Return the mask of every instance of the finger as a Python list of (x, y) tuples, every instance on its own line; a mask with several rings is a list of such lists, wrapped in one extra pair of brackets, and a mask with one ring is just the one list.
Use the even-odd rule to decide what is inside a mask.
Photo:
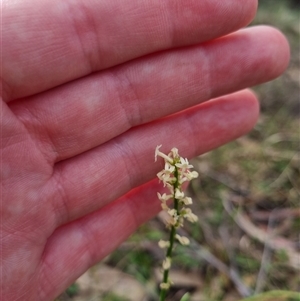
[(199, 46), (176, 50), (171, 53), (162, 53), (126, 64), (122, 67), (100, 73), (78, 81), (38, 96), (27, 101), (22, 101), (12, 104), (12, 109), (37, 138), (48, 157), (55, 162), (74, 156), (101, 144), (137, 125), (145, 123), (189, 107), (209, 99), (267, 81), (279, 75), (286, 68), (289, 58), (289, 50), (287, 42), (280, 32), (270, 27), (258, 27), (241, 31), (215, 41)]
[(197, 106), (177, 114), (158, 121), (134, 128), (120, 136), (99, 147), (71, 159), (58, 163), (55, 168), (53, 178), (49, 183), (53, 188), (52, 204), (53, 210), (57, 215), (57, 226), (68, 222), (96, 210), (119, 197), (134, 188), (152, 179), (157, 171), (161, 167), (154, 163), (153, 154), (156, 146), (162, 144), (168, 149), (174, 146), (178, 147), (184, 157), (191, 157), (204, 153), (238, 137), (250, 130), (256, 121), (258, 113), (258, 108), (255, 96), (251, 93), (243, 91), (235, 94), (226, 96)]
[(108, 1), (82, 1), (78, 0), (68, 1), (19, 1), (5, 2), (2, 15), (2, 52), (5, 59), (2, 63), (3, 94), (6, 101), (27, 96), (43, 91), (84, 76), (92, 72), (113, 66), (150, 53), (165, 49), (198, 43), (223, 35), (243, 27), (251, 21), (256, 11), (257, 0), (244, 0), (241, 6), (239, 0), (205, 0), (199, 1), (189, 0), (163, 1), (159, 0), (143, 1), (122, 0)]
[(41, 300), (52, 300), (89, 268), (91, 266), (102, 259), (115, 249), (122, 242), (142, 224), (157, 214), (160, 210), (160, 203), (157, 198), (156, 192), (161, 190), (161, 185), (158, 184), (158, 180), (154, 180), (133, 190), (123, 197), (109, 205), (98, 211), (72, 223), (57, 229), (48, 241), (44, 252), (43, 263), (40, 271), (41, 287)]

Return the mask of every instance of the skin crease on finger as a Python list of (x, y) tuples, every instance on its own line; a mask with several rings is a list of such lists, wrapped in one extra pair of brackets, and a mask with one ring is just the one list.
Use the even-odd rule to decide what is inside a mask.
[(104, 71), (33, 97), (11, 103), (10, 107), (36, 139), (50, 161), (57, 162), (81, 153), (101, 144), (133, 127), (173, 113), (214, 97), (239, 90), (275, 78), (285, 69), (288, 56), (287, 43), (281, 33), (272, 28), (264, 26), (259, 26), (237, 32), (203, 45), (185, 48), (141, 58), (108, 71)]
[(8, 0), (3, 2), (2, 25), (4, 29), (2, 36), (2, 50), (4, 59), (2, 68), (3, 88), (3, 94), (5, 101), (9, 101), (34, 94), (54, 87), (103, 69), (117, 65), (141, 56), (163, 50), (200, 43), (227, 34), (245, 26), (253, 19), (257, 6), (257, 0), (243, 0), (243, 5), (240, 5), (240, 0), (164, 0), (139, 1), (125, 0), (116, 0), (107, 2), (95, 0), (86, 1), (76, 0), (61, 1), (57, 0), (12, 1)]

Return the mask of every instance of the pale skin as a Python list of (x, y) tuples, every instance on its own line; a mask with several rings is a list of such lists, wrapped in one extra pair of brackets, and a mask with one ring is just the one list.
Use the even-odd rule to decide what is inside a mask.
[(157, 145), (163, 144), (162, 151), (167, 152), (176, 145), (181, 155), (188, 158), (207, 152), (248, 132), (254, 125), (258, 117), (258, 103), (255, 95), (245, 88), (268, 81), (280, 75), (285, 69), (289, 60), (289, 48), (285, 38), (278, 30), (264, 26), (241, 30), (255, 17), (257, 1), (251, 0), (211, 0), (144, 0), (39, 1), (2, 0), (1, 179), (1, 300), (53, 300), (84, 272), (111, 252), (143, 223), (157, 214), (161, 208), (155, 193), (161, 189), (154, 176), (162, 167), (162, 160), (154, 164), (154, 150)]

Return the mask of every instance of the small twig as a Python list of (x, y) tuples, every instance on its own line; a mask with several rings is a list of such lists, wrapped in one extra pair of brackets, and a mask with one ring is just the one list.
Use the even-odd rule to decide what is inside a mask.
[[(230, 265), (233, 269), (237, 270), (237, 267), (235, 258), (236, 258), (234, 250), (232, 247), (232, 245), (230, 243), (230, 237), (227, 225), (222, 224), (219, 228), (218, 231), (220, 235), (223, 245), (228, 255), (228, 257), (230, 261)], [(225, 211), (225, 219), (228, 219), (228, 213), (227, 215)]]
[(300, 216), (300, 208), (282, 208), (279, 210), (273, 211), (271, 212), (263, 210), (259, 211), (258, 210), (251, 212), (250, 213), (251, 218), (252, 218), (257, 221), (262, 221), (264, 222), (269, 220), (270, 218), (271, 213), (272, 215), (276, 220), (280, 220), (288, 218), (299, 218)]
[(270, 239), (267, 232), (255, 226), (250, 220), (246, 214), (243, 214), (241, 208), (235, 210), (228, 197), (223, 197), (223, 205), (225, 209), (241, 229), (250, 236), (254, 238), (263, 244), (265, 244), (273, 250), (285, 250), (289, 259), (288, 265), (294, 269), (300, 270), (300, 263), (299, 259), (300, 257), (300, 253), (296, 252), (294, 248), (294, 244), (286, 239), (279, 236), (275, 236)]
[[(240, 275), (239, 274), (238, 269), (235, 258), (236, 258), (234, 251), (230, 243), (229, 244), (230, 238), (230, 236), (228, 231), (228, 227), (221, 226), (219, 229), (219, 233), (229, 258), (230, 262), (230, 272), (235, 278), (240, 279), (241, 279)], [(239, 281), (238, 284), (237, 288), (240, 293), (243, 297), (246, 297), (253, 294), (250, 288), (245, 289), (245, 286), (241, 286)]]
[(257, 276), (256, 286), (255, 287), (254, 294), (258, 294), (262, 292), (264, 288), (265, 287), (268, 270), (268, 266), (271, 261), (272, 255), (272, 250), (268, 244), (268, 241), (275, 235), (272, 231), (274, 227), (274, 225), (276, 221), (276, 214), (275, 214), (278, 210), (274, 209), (271, 213), (268, 223), (268, 227), (267, 232), (269, 235), (267, 236), (267, 240), (264, 245), (263, 255), (262, 256), (260, 269)]

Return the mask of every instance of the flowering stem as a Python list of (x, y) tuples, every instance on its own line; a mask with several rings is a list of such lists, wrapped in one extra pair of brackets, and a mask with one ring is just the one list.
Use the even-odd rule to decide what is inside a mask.
[[(197, 217), (190, 211), (192, 209), (185, 207), (192, 204), (192, 199), (185, 196), (182, 187), (183, 182), (186, 182), (198, 177), (198, 173), (194, 171), (190, 172), (189, 168), (194, 167), (189, 164), (188, 160), (180, 157), (176, 148), (173, 148), (169, 154), (167, 155), (159, 151), (160, 146), (157, 146), (155, 153), (155, 161), (158, 155), (163, 158), (165, 162), (165, 168), (157, 174), (158, 178), (164, 183), (164, 186), (168, 188), (171, 194), (162, 194), (158, 193), (158, 197), (162, 202), (162, 209), (166, 210), (170, 217), (170, 221), (167, 222), (167, 226), (170, 230), (169, 241), (160, 240), (159, 247), (167, 249), (166, 254), (166, 258), (163, 263), (163, 281), (160, 285), (161, 289), (160, 294), (160, 301), (165, 301), (166, 296), (171, 284), (169, 277), (169, 272), (171, 265), (172, 255), (176, 238), (182, 245), (188, 245), (189, 241), (187, 237), (180, 236), (176, 233), (177, 229), (183, 226), (183, 220), (187, 219), (191, 222), (197, 222)], [(173, 209), (168, 207), (167, 202), (169, 199), (173, 199)]]
[[(174, 175), (175, 181), (173, 185), (174, 189), (173, 199), (173, 203), (174, 209), (175, 209), (178, 216), (179, 216), (180, 212), (179, 207), (179, 200), (175, 198), (175, 192), (179, 185), (179, 174), (178, 169), (175, 165)], [(174, 245), (176, 232), (176, 228), (175, 226), (171, 226), (169, 240), (170, 244), (168, 249), (167, 250), (166, 254), (166, 258), (172, 258), (173, 247)], [(168, 283), (169, 281), (169, 269), (165, 269), (163, 275), (163, 283)], [(161, 289), (160, 294), (160, 301), (164, 301), (165, 300), (168, 289)]]

